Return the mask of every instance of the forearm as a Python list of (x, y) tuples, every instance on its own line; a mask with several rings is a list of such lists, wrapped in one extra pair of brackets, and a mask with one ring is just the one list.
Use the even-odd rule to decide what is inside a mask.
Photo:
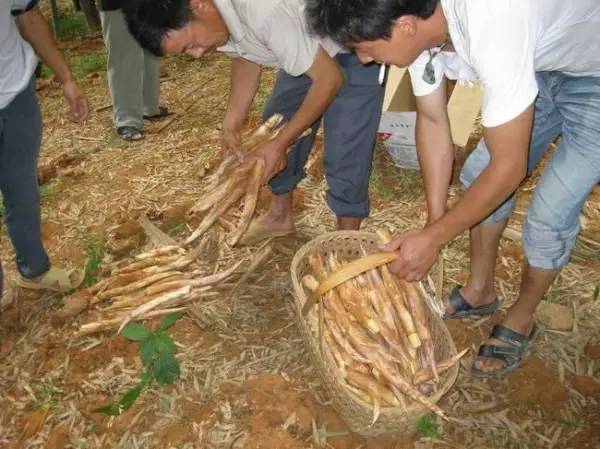
[(511, 164), (504, 164), (500, 166), (492, 163), (483, 171), (477, 179), (464, 193), (459, 201), (439, 220), (429, 226), (439, 243), (444, 244), (481, 221), (485, 218), (497, 207), (516, 190), (522, 178)]
[(257, 64), (241, 58), (234, 58), (232, 62), (231, 85), (226, 114), (223, 121), (223, 127), (237, 132), (242, 128), (253, 100), (259, 87), (261, 75), (261, 67)]
[(483, 133), (490, 155), (490, 163), (482, 172), (473, 184), (464, 193), (461, 199), (439, 220), (427, 227), (437, 242), (441, 245), (446, 243), (456, 236), (483, 220), (516, 190), (518, 186), (525, 176), (527, 170), (528, 150), (533, 118), (533, 106), (530, 106), (516, 118), (506, 124), (493, 128), (486, 128)]
[(276, 139), (281, 143), (281, 146), (287, 148), (307, 129), (317, 120), (321, 117), (325, 110), (333, 100), (339, 91), (343, 84), (343, 76), (339, 67), (335, 61), (320, 47), (312, 67), (305, 74), (311, 78), (312, 83), (300, 107), (278, 135)]
[(285, 126), (276, 138), (281, 141), (283, 146), (288, 147), (307, 129), (322, 115), (327, 107), (335, 97), (338, 90), (335, 84), (329, 84), (326, 82), (320, 82), (316, 81), (311, 85), (302, 104), (296, 113)]
[(448, 121), (436, 122), (418, 113), (416, 127), (416, 135), (417, 149), (422, 175), (428, 211), (428, 224), (435, 222), (443, 216), (446, 211), (448, 188), (451, 180), (454, 157), (454, 148), (452, 143)]
[(56, 77), (56, 80), (62, 84), (72, 80), (73, 76), (61, 52), (58, 47), (51, 30), (45, 18), (38, 8), (20, 14), (17, 18), (17, 22), (23, 38), (30, 44), (40, 59), (52, 70)]

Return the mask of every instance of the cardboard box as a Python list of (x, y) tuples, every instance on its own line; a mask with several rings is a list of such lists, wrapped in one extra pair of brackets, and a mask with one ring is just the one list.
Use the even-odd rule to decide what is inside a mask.
[[(383, 106), (383, 111), (378, 132), (381, 140), (398, 167), (419, 170), (419, 165), (416, 150), (415, 134), (416, 114), (416, 101), (412, 91), (410, 76), (407, 69), (391, 66), (388, 70), (387, 80)], [(469, 86), (457, 84), (455, 86), (449, 85), (448, 111), (452, 136), (454, 144), (463, 148), (467, 143), (472, 131), (481, 107), (481, 92), (479, 86)]]

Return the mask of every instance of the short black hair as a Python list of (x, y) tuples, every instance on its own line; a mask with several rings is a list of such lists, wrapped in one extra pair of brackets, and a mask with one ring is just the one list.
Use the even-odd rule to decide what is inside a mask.
[(130, 32), (141, 46), (157, 56), (163, 56), (162, 43), (168, 31), (180, 29), (190, 22), (192, 18), (189, 0), (128, 0), (123, 3), (123, 12)]
[(389, 38), (391, 35), (393, 22), (398, 18), (405, 15), (413, 15), (423, 19), (429, 18), (435, 10), (440, 0), (306, 0), (306, 12), (308, 20), (313, 31), (320, 36), (329, 37), (343, 44)]

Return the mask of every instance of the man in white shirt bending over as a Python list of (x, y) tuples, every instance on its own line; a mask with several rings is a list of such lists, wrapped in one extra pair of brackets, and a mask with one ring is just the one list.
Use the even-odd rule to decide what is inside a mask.
[[(336, 215), (338, 229), (358, 229), (362, 219), (369, 214), (368, 183), (375, 135), (377, 130), (383, 98), (383, 88), (378, 84), (379, 67), (375, 64), (363, 65), (356, 56), (328, 38), (320, 38), (309, 32), (302, 0), (128, 0), (123, 8), (131, 33), (143, 47), (158, 55), (184, 53), (199, 58), (214, 50), (226, 52), (232, 56), (231, 90), (223, 124), (223, 151), (235, 151), (239, 146), (239, 134), (259, 85), (262, 65), (280, 69), (273, 91), (264, 111), (265, 119), (276, 112), (282, 114), (286, 122), (280, 133), (257, 150), (256, 154), (263, 158), (266, 164), (264, 182), (268, 181), (274, 197), (268, 212), (252, 222), (241, 242), (249, 245), (261, 239), (288, 234), (294, 231), (292, 215), (292, 191), (304, 176), (304, 166), (312, 147), (321, 117), (324, 123), (324, 166), (328, 184), (327, 203)], [(312, 134), (297, 141), (286, 159), (286, 150), (307, 128), (312, 128)]]
[[(524, 224), (523, 245), (526, 257), (518, 300), (511, 306), (503, 323), (495, 327), (487, 344), (482, 345), (472, 371), (480, 375), (502, 375), (519, 366), (530, 345), (535, 329), (533, 313), (560, 269), (567, 264), (579, 229), (578, 217), (587, 196), (600, 180), (600, 9), (600, 2), (593, 0), (566, 2), (559, 0), (340, 0), (307, 0), (309, 20), (318, 34), (331, 37), (354, 49), (363, 62), (377, 61), (409, 68), (417, 101), (417, 142), (428, 207), (428, 221), (425, 228), (402, 233), (387, 248), (398, 251), (399, 257), (392, 270), (409, 281), (423, 278), (437, 257), (440, 247), (470, 228), (470, 277), (465, 287), (457, 286), (448, 297), (447, 317), (485, 316), (492, 313), (499, 305), (494, 290), (494, 269), (500, 237), (513, 208), (513, 193), (527, 174), (531, 172), (553, 140), (562, 133), (562, 139), (538, 183)], [(447, 192), (452, 170), (453, 153), (446, 106), (445, 78), (481, 83), (484, 92), (482, 114), (484, 138), (465, 163), (461, 175), (465, 190), (460, 200), (450, 209), (446, 209)]]

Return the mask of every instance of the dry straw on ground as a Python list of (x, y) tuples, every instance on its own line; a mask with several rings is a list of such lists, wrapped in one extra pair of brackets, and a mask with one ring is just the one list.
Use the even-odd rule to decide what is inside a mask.
[[(19, 294), (14, 308), (3, 314), (0, 331), (0, 395), (4, 402), (0, 415), (0, 447), (38, 448), (257, 448), (259, 442), (266, 448), (452, 447), (459, 448), (580, 448), (598, 438), (599, 399), (583, 395), (572, 387), (575, 374), (600, 378), (600, 366), (585, 356), (583, 349), (588, 340), (597, 337), (600, 307), (595, 290), (600, 283), (598, 249), (591, 242), (600, 240), (600, 198), (597, 190), (587, 203), (576, 256), (551, 288), (547, 299), (572, 308), (576, 326), (566, 333), (543, 329), (527, 366), (505, 380), (481, 380), (469, 376), (469, 360), (463, 361), (457, 383), (441, 404), (451, 417), (437, 436), (428, 438), (394, 436), (384, 440), (367, 440), (349, 434), (327, 405), (327, 398), (291, 319), (289, 269), (290, 259), (302, 243), (334, 228), (334, 220), (324, 201), (326, 186), (322, 176), (319, 147), (309, 161), (308, 177), (301, 183), (295, 199), (297, 236), (265, 245), (267, 257), (230, 298), (222, 294), (195, 304), (173, 329), (183, 376), (172, 388), (153, 389), (143, 396), (124, 416), (108, 419), (89, 412), (96, 406), (104, 404), (136, 382), (140, 366), (135, 347), (120, 337), (101, 334), (74, 339), (71, 326), (52, 328), (49, 316), (61, 307), (59, 296)], [(189, 235), (198, 224), (184, 214), (197, 198), (207, 173), (216, 162), (219, 143), (219, 127), (226, 101), (229, 63), (225, 57), (212, 57), (197, 63), (180, 57), (168, 59), (162, 66), (171, 79), (162, 83), (162, 101), (179, 113), (195, 102), (158, 135), (159, 124), (148, 125), (145, 141), (126, 145), (112, 135), (109, 110), (97, 112), (81, 127), (62, 119), (64, 107), (59, 89), (47, 87), (39, 92), (46, 125), (40, 163), (45, 164), (68, 152), (82, 156), (74, 165), (60, 168), (42, 190), (44, 238), (54, 263), (84, 266), (86, 243), (106, 235), (110, 241), (115, 230), (142, 214), (178, 239)], [(395, 169), (381, 147), (377, 147), (371, 185), (372, 212), (364, 227), (368, 232), (387, 227), (402, 229), (423, 225), (424, 202), (418, 173)], [(505, 310), (516, 298), (522, 255), (518, 244), (505, 238), (501, 245), (496, 286)], [(208, 231), (204, 260), (210, 266), (226, 269), (239, 260), (250, 260), (258, 248), (231, 248), (225, 243), (225, 224)], [(445, 249), (445, 291), (466, 280), (468, 239), (463, 234)], [(447, 323), (459, 348), (476, 348), (490, 329), (490, 320)], [(118, 239), (126, 253), (105, 256), (104, 265), (150, 248), (141, 231)], [(103, 73), (82, 80), (94, 107), (105, 105), (108, 97)], [(1, 244), (3, 265), (10, 276), (14, 272), (11, 246), (5, 236)], [(533, 180), (519, 193), (519, 210), (525, 211)], [(272, 83), (274, 72), (265, 71), (261, 99)], [(98, 40), (82, 42), (78, 51), (102, 48)], [(510, 227), (519, 229), (522, 216), (517, 213)], [(276, 385), (279, 398), (266, 395)], [(454, 188), (450, 200), (458, 198), (458, 188)], [(253, 125), (258, 121), (257, 109), (253, 110)], [(74, 322), (84, 324), (85, 312)], [(261, 194), (259, 208), (264, 207), (265, 197)]]

